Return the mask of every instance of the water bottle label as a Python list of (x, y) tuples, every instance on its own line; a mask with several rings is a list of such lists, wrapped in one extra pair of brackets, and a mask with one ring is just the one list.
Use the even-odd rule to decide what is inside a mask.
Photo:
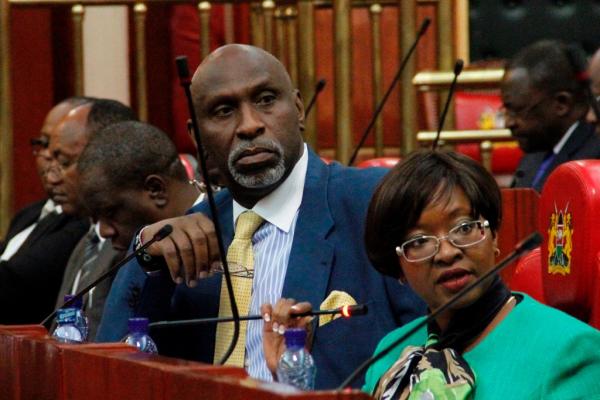
[(57, 312), (57, 316), (56, 320), (57, 324), (61, 325), (64, 324), (73, 324), (76, 322), (77, 318), (77, 314), (79, 310), (76, 308), (69, 308), (65, 309), (59, 309)]

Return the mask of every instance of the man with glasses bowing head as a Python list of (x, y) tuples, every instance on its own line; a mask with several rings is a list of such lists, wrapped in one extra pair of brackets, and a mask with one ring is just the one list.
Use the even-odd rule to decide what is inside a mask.
[(600, 158), (600, 140), (594, 132), (594, 127), (584, 121), (589, 107), (585, 94), (586, 80), (581, 80), (581, 74), (585, 69), (585, 65), (577, 65), (576, 58), (565, 44), (557, 41), (544, 40), (533, 44), (523, 49), (508, 63), (502, 83), (501, 90), (506, 126), (518, 142), (520, 147), (525, 153), (515, 173), (512, 187), (530, 187), (540, 192), (548, 176), (558, 165), (571, 160)]
[[(256, 47), (235, 44), (219, 48), (204, 60), (193, 77), (191, 90), (203, 143), (209, 156), (222, 173), (226, 188), (215, 196), (229, 263), (237, 269), (232, 279), (240, 315), (259, 314), (261, 304), (275, 302), (281, 297), (301, 299), (326, 309), (357, 303), (368, 303), (369, 315), (348, 320), (314, 319), (311, 349), (317, 365), (316, 388), (334, 388), (371, 354), (377, 342), (386, 331), (406, 323), (425, 311), (424, 305), (408, 287), (398, 285), (396, 280), (379, 275), (370, 267), (363, 245), (364, 223), (369, 197), (386, 170), (345, 168), (335, 162), (327, 166), (303, 141), (304, 109), (301, 97), (281, 63), (270, 54)], [(169, 272), (148, 275), (137, 314), (156, 320), (227, 316), (231, 313), (221, 275), (210, 268), (219, 260), (217, 238), (207, 205), (206, 201), (193, 209), (193, 214), (163, 221), (144, 228), (137, 237), (137, 245), (148, 240), (167, 222), (173, 226), (173, 234), (148, 248), (152, 260), (140, 258), (148, 271), (164, 256)], [(157, 329), (153, 333), (161, 353), (210, 362), (220, 360), (230, 342), (233, 323), (218, 325)], [(266, 380), (272, 379), (262, 352), (262, 320), (241, 323), (240, 339), (227, 364), (245, 366), (251, 376)]]

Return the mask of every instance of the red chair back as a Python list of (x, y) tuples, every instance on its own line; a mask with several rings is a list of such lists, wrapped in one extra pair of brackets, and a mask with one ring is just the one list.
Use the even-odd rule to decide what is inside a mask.
[(393, 168), (400, 160), (400, 158), (394, 157), (379, 157), (381, 158), (376, 158), (365, 160), (357, 164), (358, 168), (381, 167), (388, 168)]
[(538, 228), (544, 239), (541, 248), (542, 275), (544, 296), (548, 304), (564, 311), (586, 322), (597, 321), (600, 310), (599, 298), (600, 280), (598, 254), (600, 247), (600, 160), (583, 160), (564, 163), (552, 172), (544, 186), (540, 200)]
[(541, 259), (541, 248), (537, 248), (532, 251), (521, 258), (518, 262), (511, 278), (509, 286), (511, 290), (518, 291), (526, 293), (537, 300), (543, 303), (546, 303), (543, 290)]

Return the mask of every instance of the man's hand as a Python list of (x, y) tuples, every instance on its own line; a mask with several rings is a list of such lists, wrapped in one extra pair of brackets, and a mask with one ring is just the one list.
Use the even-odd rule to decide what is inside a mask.
[(311, 326), (310, 322), (314, 317), (294, 317), (294, 314), (304, 313), (312, 310), (311, 304), (307, 302), (296, 303), (295, 299), (289, 299), (281, 298), (273, 307), (270, 303), (261, 305), (261, 314), (264, 320), (263, 335), (263, 349), (266, 362), (269, 369), (275, 378), (276, 369), (278, 362), (285, 349), (285, 341), (283, 335), (286, 328), (304, 328), (310, 331)]
[(153, 256), (163, 256), (168, 266), (172, 279), (178, 284), (185, 281), (190, 288), (196, 286), (198, 279), (208, 276), (211, 264), (219, 259), (219, 248), (213, 222), (201, 212), (188, 215), (164, 220), (148, 226), (143, 229), (141, 238), (143, 243), (147, 242), (166, 224), (170, 224), (173, 228), (172, 233), (164, 239), (151, 245), (146, 251)]

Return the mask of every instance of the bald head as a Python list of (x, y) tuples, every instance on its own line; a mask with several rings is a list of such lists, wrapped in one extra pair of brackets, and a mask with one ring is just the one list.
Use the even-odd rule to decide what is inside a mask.
[(76, 107), (89, 101), (89, 98), (81, 97), (71, 97), (62, 101), (53, 107), (47, 114), (40, 131), (40, 136), (37, 140), (41, 144), (41, 148), (34, 152), (36, 164), (36, 168), (41, 178), (45, 190), (49, 197), (52, 197), (52, 187), (47, 181), (47, 171), (50, 165), (51, 155), (48, 146), (50, 140), (50, 136), (55, 127), (61, 122), (70, 111)]
[(591, 81), (592, 87), (592, 91), (595, 96), (600, 96), (600, 49), (598, 49), (591, 59), (589, 65), (589, 73)]
[(243, 69), (249, 73), (256, 71), (267, 71), (269, 75), (284, 84), (289, 91), (293, 91), (294, 88), (292, 84), (291, 79), (284, 66), (276, 57), (262, 49), (254, 46), (239, 44), (228, 44), (217, 49), (206, 57), (197, 69), (192, 79), (192, 91), (194, 102), (202, 96), (206, 89), (208, 84), (225, 84), (234, 80), (239, 80), (240, 76), (240, 69)]
[(261, 49), (251, 46), (235, 44), (221, 47), (209, 55), (198, 68), (194, 75), (191, 88), (195, 110), (206, 151), (223, 176), (226, 185), (239, 203), (250, 208), (254, 203), (272, 191), (283, 182), (303, 152), (301, 132), (304, 128), (304, 110), (299, 93), (293, 86), (290, 77), (282, 64), (272, 55)]

